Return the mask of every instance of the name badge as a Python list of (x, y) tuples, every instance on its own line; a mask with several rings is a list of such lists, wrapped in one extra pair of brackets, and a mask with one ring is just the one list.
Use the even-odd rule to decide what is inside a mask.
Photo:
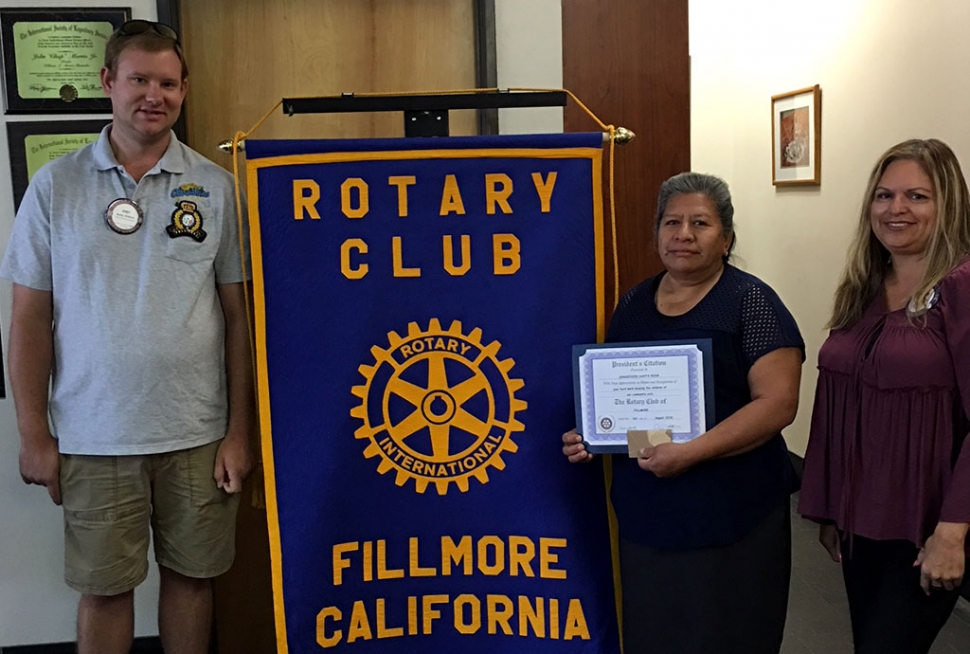
[(914, 299), (911, 299), (907, 307), (907, 313), (911, 316), (918, 317), (928, 312), (931, 308), (935, 306), (940, 297), (940, 294), (937, 287), (933, 287), (927, 297), (924, 304), (918, 306)]
[(112, 230), (120, 234), (130, 234), (138, 230), (143, 221), (143, 212), (139, 205), (132, 200), (125, 198), (119, 198), (110, 203), (104, 215), (107, 223)]

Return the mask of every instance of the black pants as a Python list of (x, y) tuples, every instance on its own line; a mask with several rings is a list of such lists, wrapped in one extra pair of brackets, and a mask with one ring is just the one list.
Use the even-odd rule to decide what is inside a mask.
[(625, 654), (778, 654), (781, 646), (786, 616), (791, 568), (790, 505), (785, 502), (738, 542), (727, 546), (687, 551), (656, 550), (642, 544), (620, 539), (620, 553), (623, 605), (623, 638)]
[(928, 597), (920, 587), (920, 569), (912, 566), (920, 550), (913, 543), (903, 540), (879, 541), (853, 535), (851, 545), (847, 539), (842, 541), (842, 568), (848, 599), (856, 654), (926, 654), (949, 617), (959, 597), (959, 591), (932, 590)]

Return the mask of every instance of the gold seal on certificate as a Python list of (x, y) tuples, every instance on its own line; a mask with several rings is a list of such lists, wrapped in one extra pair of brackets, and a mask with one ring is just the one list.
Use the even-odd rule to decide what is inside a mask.
[(60, 88), (59, 92), (59, 96), (62, 101), (67, 102), (71, 102), (75, 101), (78, 97), (78, 93), (77, 88), (70, 84), (65, 84)]
[(688, 441), (704, 433), (713, 418), (713, 377), (711, 365), (711, 342), (708, 338), (688, 341), (672, 341), (573, 346), (573, 361), (577, 427), (590, 453), (624, 453), (628, 451), (627, 433), (631, 431), (669, 430), (673, 442)]

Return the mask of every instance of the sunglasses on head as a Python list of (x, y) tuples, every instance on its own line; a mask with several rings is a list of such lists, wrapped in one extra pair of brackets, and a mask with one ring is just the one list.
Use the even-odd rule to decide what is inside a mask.
[(148, 32), (154, 32), (164, 37), (173, 39), (177, 44), (179, 40), (178, 34), (169, 26), (161, 23), (140, 19), (136, 19), (125, 22), (118, 30), (119, 34), (126, 36), (131, 36)]

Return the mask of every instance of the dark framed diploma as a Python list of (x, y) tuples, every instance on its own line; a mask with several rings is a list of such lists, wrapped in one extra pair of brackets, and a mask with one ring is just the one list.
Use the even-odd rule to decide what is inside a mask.
[(35, 172), (44, 164), (62, 155), (73, 151), (89, 143), (96, 141), (103, 127), (109, 123), (111, 119), (97, 119), (77, 121), (35, 121), (7, 122), (7, 133), (10, 156), (13, 192), (16, 211), (18, 209), (30, 180)]
[(15, 114), (40, 113), (110, 113), (110, 100), (103, 93), (100, 82), (100, 73), (104, 60), (105, 45), (112, 32), (131, 18), (130, 7), (108, 8), (20, 8), (0, 9), (0, 39), (2, 47), (5, 113)]
[(577, 430), (583, 437), (587, 450), (593, 453), (627, 453), (627, 432), (633, 430), (670, 430), (673, 442), (686, 442), (703, 434), (714, 421), (714, 401), (712, 347), (710, 339), (580, 345), (573, 345), (573, 367)]

